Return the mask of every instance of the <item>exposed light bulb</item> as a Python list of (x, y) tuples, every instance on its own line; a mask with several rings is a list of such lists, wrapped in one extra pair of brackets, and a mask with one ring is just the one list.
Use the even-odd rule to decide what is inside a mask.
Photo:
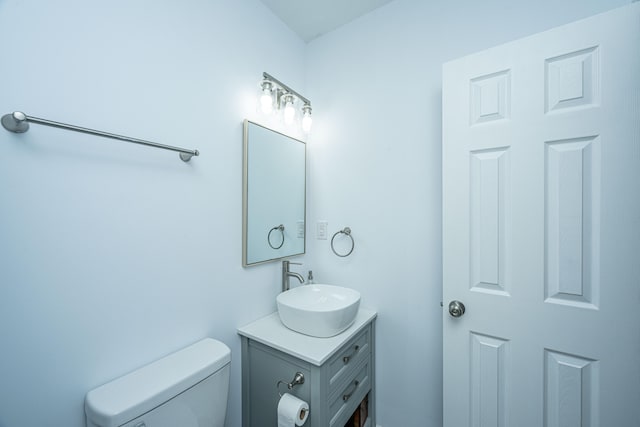
[(285, 124), (289, 125), (293, 123), (295, 118), (294, 98), (293, 95), (287, 94), (284, 101), (285, 102), (284, 111), (284, 120)]
[(308, 105), (304, 105), (302, 109), (303, 113), (302, 124), (302, 128), (304, 132), (309, 133), (311, 129), (312, 125), (311, 108), (311, 106), (307, 104)]
[(262, 91), (260, 98), (261, 111), (265, 114), (270, 114), (273, 110), (272, 84), (271, 82), (267, 81), (263, 81), (261, 85)]

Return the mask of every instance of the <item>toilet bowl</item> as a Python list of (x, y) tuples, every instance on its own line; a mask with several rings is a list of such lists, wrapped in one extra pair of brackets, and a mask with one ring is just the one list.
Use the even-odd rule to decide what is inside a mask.
[(209, 337), (188, 347), (88, 392), (85, 399), (85, 412), (87, 427), (224, 427), (229, 386), (230, 349), (224, 344)]

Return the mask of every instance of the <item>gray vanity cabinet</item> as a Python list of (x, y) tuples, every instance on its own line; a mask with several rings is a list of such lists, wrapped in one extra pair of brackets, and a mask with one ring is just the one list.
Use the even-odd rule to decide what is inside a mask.
[[(310, 408), (309, 417), (303, 427), (344, 427), (357, 410), (361, 415), (361, 423), (349, 423), (349, 427), (361, 425), (375, 427), (375, 411), (374, 364), (375, 314), (353, 330), (344, 331), (347, 336), (327, 339), (302, 336), (298, 337), (302, 342), (292, 344), (292, 349), (283, 348), (282, 343), (271, 343), (262, 338), (258, 340), (243, 334), (242, 328), (238, 331), (242, 336), (242, 403), (243, 427), (277, 427), (277, 408), (281, 393), (287, 392), (307, 402)], [(322, 359), (317, 360), (311, 348), (309, 356), (304, 354), (304, 340), (332, 340), (338, 344), (335, 348), (325, 347)], [(295, 385), (290, 391), (285, 383), (277, 386), (278, 381), (291, 382), (298, 371), (304, 375), (304, 384)], [(286, 329), (282, 334), (299, 334)]]

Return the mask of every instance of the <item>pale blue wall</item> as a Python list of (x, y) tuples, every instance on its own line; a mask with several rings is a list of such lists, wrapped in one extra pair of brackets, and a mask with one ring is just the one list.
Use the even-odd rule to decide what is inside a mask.
[[(364, 304), (378, 309), (377, 350), (378, 423), (385, 427), (411, 426), (438, 427), (442, 425), (441, 332), (441, 279), (441, 66), (443, 62), (628, 3), (622, 0), (543, 0), (532, 2), (505, 0), (472, 0), (454, 1), (398, 0), (310, 43), (307, 50), (307, 96), (313, 101), (315, 122), (308, 149), (310, 160), (309, 250), (313, 255), (314, 272), (319, 281), (349, 285), (361, 290)], [(329, 242), (314, 239), (315, 220), (328, 220), (330, 234), (346, 226), (351, 226), (356, 243), (355, 251), (349, 258), (339, 259), (330, 252)]]
[(0, 60), (0, 114), (20, 109), (31, 115), (200, 150), (202, 155), (185, 165), (174, 153), (33, 125), (28, 134), (14, 135), (0, 128), (0, 427), (83, 427), (83, 398), (88, 390), (208, 335), (220, 339), (232, 348), (231, 394), (227, 426), (240, 426), (240, 347), (235, 328), (275, 310), (275, 297), (280, 288), (278, 264), (242, 269), (241, 264), (241, 213), (242, 119), (251, 118), (261, 73), (267, 70), (295, 87), (303, 87), (304, 44), (257, 0), (166, 1), (0, 0), (0, 37), (6, 49)]
[[(362, 290), (364, 304), (378, 309), (378, 416), (383, 427), (441, 425), (440, 220), (440, 98), (441, 64), (446, 60), (627, 3), (619, 0), (518, 3), (505, 1), (465, 2), (399, 0), (305, 46), (257, 0), (124, 1), (92, 2), (77, 0), (0, 0), (0, 39), (4, 41), (0, 72), (0, 113), (23, 109), (27, 114), (197, 149), (203, 154), (185, 165), (172, 153), (36, 126), (22, 136), (0, 130), (0, 427), (83, 426), (83, 397), (87, 390), (208, 335), (230, 344), (233, 356), (228, 427), (240, 426), (240, 350), (235, 328), (274, 310), (279, 281), (279, 264), (241, 269), (241, 150), (242, 118), (253, 118), (257, 79), (266, 70), (313, 99), (315, 124), (309, 151), (309, 256), (301, 258), (320, 281), (349, 285)], [(338, 259), (329, 252), (328, 241), (314, 240), (316, 219), (329, 219), (329, 232), (351, 225), (357, 245), (353, 257)]]

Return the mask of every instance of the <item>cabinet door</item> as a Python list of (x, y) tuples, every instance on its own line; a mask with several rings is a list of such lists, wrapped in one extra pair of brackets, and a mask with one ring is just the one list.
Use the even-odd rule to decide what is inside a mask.
[[(280, 397), (279, 393), (288, 393), (310, 403), (313, 384), (311, 371), (312, 367), (307, 363), (249, 340), (248, 347), (248, 358), (243, 368), (249, 371), (242, 374), (249, 377), (248, 390), (243, 390), (243, 397), (248, 398), (243, 405), (243, 425), (253, 427), (277, 427), (277, 409)], [(278, 381), (290, 382), (297, 372), (301, 372), (305, 378), (305, 382), (289, 390), (286, 385), (277, 386)], [(305, 423), (305, 427), (313, 427), (312, 417)]]

